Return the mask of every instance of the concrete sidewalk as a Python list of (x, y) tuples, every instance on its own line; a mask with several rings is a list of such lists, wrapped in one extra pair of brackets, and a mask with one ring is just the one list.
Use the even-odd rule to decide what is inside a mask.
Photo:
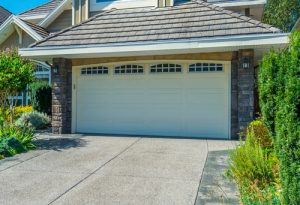
[(200, 180), (207, 157), (209, 151), (232, 149), (236, 143), (232, 141), (184, 139), (174, 139), (127, 137), (75, 136), (52, 137), (46, 138), (42, 136), (37, 142), (39, 149), (0, 161), (0, 205), (20, 204), (24, 205), (63, 204), (81, 205), (92, 204), (110, 205), (117, 204), (129, 204), (146, 205), (150, 204), (175, 205), (195, 205)]

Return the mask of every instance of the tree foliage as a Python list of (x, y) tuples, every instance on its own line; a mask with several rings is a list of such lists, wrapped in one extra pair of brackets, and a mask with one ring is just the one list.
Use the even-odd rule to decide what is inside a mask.
[(40, 81), (39, 81), (32, 83), (30, 86), (30, 90), (31, 102), (34, 110), (43, 113), (47, 113), (45, 114), (51, 115), (52, 95), (52, 89), (50, 85), (46, 82)]
[(32, 63), (28, 60), (24, 59), (15, 51), (5, 52), (0, 53), (0, 103), (2, 114), (9, 108), (11, 112), (11, 119), (13, 119), (13, 111), (16, 104), (16, 100), (8, 100), (10, 96), (15, 96), (19, 93), (25, 90), (28, 84), (32, 82), (34, 78), (34, 68)]
[(260, 103), (263, 119), (273, 132), (276, 152), (280, 163), (280, 179), (281, 177), (283, 204), (296, 205), (300, 204), (300, 32), (295, 32), (291, 35), (290, 48), (276, 53), (277, 52), (272, 51), (267, 55), (264, 58), (259, 71), (259, 81)]
[(300, 1), (298, 0), (268, 0), (265, 9), (263, 18), (263, 22), (271, 25), (281, 29), (283, 31), (287, 32), (291, 30), (299, 17), (300, 17)]

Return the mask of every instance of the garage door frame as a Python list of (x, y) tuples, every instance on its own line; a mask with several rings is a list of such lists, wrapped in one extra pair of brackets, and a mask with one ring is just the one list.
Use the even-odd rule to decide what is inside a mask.
[[(228, 75), (228, 136), (227, 140), (231, 138), (231, 61), (227, 61), (205, 60), (154, 60), (148, 61), (142, 60), (144, 61), (125, 61), (108, 63), (104, 63), (90, 64), (82, 66), (73, 66), (72, 69), (72, 123), (71, 127), (72, 133), (76, 133), (77, 127), (76, 128), (77, 122), (77, 84), (77, 79), (79, 75), (79, 70), (82, 68), (97, 66), (106, 66), (110, 69), (113, 69), (114, 66), (122, 64), (144, 64), (146, 69), (146, 66), (150, 66), (151, 64), (164, 63), (172, 63), (181, 64), (184, 71), (188, 69), (188, 65), (195, 63), (214, 63), (223, 64), (224, 66), (224, 71), (226, 71)], [(149, 73), (145, 73), (142, 75), (149, 75)]]

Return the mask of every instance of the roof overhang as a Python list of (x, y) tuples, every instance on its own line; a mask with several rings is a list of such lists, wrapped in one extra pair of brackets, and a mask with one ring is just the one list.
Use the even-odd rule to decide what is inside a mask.
[(39, 23), (39, 26), (45, 27), (45, 28), (49, 26), (59, 15), (63, 13), (64, 10), (71, 8), (72, 1), (70, 0), (65, 0), (56, 8)]
[(35, 40), (38, 41), (43, 39), (43, 37), (41, 36), (29, 26), (23, 21), (21, 20), (16, 16), (12, 15), (0, 26), (0, 44), (4, 42), (14, 31), (14, 25), (18, 26), (20, 28), (24, 31)]
[(26, 48), (18, 50), (22, 56), (35, 59), (43, 60), (61, 57), (73, 59), (76, 58), (86, 58), (109, 57), (129, 56), (159, 55), (170, 54), (193, 53), (222, 52), (235, 51), (241, 49), (261, 48), (266, 49), (275, 48), (285, 48), (289, 41), (289, 33), (282, 33), (278, 34), (267, 34), (245, 35), (241, 36), (219, 37), (200, 39), (174, 40), (132, 43), (120, 44), (122, 43), (105, 45), (73, 46), (43, 47)]
[(215, 3), (214, 4), (220, 7), (226, 8), (231, 7), (229, 8), (238, 7), (249, 7), (262, 6), (266, 4), (267, 2), (267, 0), (249, 0), (251, 1), (247, 0), (232, 0), (230, 1)]
[(39, 15), (27, 15), (29, 16), (25, 15), (19, 15), (18, 17), (24, 20), (30, 21), (33, 20), (38, 20), (43, 19), (48, 15), (46, 14), (41, 14)]

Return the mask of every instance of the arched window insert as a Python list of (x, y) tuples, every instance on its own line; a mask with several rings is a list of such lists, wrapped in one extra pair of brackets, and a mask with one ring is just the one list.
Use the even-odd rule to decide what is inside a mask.
[(223, 64), (207, 63), (197, 63), (189, 65), (189, 72), (210, 72), (223, 71), (224, 67)]
[(144, 67), (140, 65), (128, 64), (129, 65), (124, 65), (116, 66), (114, 70), (114, 73), (117, 74), (140, 74), (144, 73)]
[(150, 68), (150, 73), (178, 73), (182, 72), (182, 66), (178, 64), (155, 64), (157, 65), (152, 65)]
[(108, 74), (108, 67), (100, 66), (96, 67), (92, 67), (84, 68), (81, 69), (81, 75), (87, 76), (98, 75), (104, 75)]

